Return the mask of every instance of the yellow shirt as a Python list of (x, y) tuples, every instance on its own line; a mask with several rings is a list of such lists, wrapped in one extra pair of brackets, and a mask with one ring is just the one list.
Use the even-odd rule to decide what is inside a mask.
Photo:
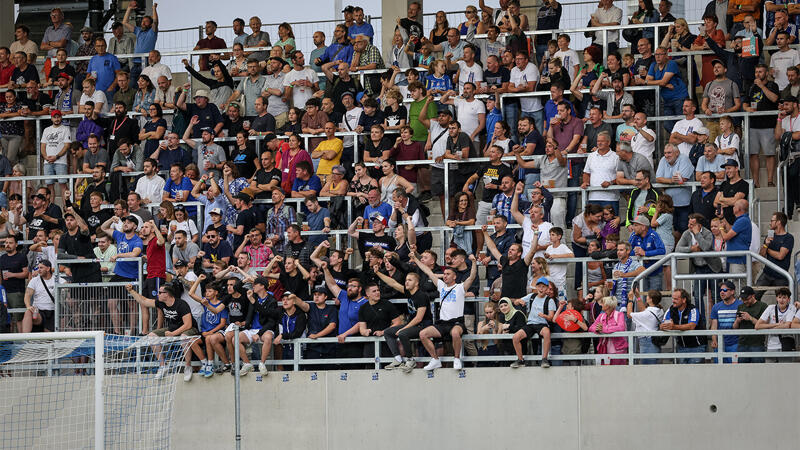
[(343, 144), (342, 140), (338, 138), (328, 140), (324, 140), (316, 147), (315, 151), (330, 151), (332, 150), (336, 152), (335, 158), (329, 160), (320, 157), (317, 172), (318, 176), (331, 174), (333, 166), (339, 165), (343, 150)]

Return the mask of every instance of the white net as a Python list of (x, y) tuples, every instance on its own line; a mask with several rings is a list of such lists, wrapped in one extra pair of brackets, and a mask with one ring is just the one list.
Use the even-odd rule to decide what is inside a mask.
[[(53, 340), (10, 340), (0, 334), (0, 431), (0, 449), (95, 449), (95, 411), (97, 364), (94, 338), (58, 338), (59, 333), (52, 333)], [(106, 335), (103, 339), (105, 370), (101, 373), (103, 402), (103, 432), (105, 448), (131, 448), (166, 449), (170, 447), (170, 428), (177, 373), (181, 367), (187, 350), (195, 338), (180, 337), (156, 338)]]

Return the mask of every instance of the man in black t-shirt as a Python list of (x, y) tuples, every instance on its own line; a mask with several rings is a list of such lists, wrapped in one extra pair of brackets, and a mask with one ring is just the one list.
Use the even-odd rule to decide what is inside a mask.
[(350, 226), (348, 230), (348, 235), (358, 240), (359, 251), (363, 259), (365, 259), (366, 252), (375, 247), (381, 248), (384, 251), (393, 251), (396, 247), (396, 242), (394, 238), (386, 233), (386, 228), (388, 225), (388, 219), (384, 217), (378, 212), (374, 212), (370, 217), (373, 233), (363, 233), (358, 230), (364, 226), (364, 217), (358, 217)]
[[(770, 221), (770, 229), (768, 235), (759, 251), (760, 255), (766, 257), (769, 261), (774, 263), (783, 269), (791, 273), (790, 267), (794, 243), (794, 239), (793, 235), (787, 232), (785, 228), (788, 220), (787, 215), (780, 211), (773, 214)], [(769, 267), (765, 266), (756, 283), (757, 286), (783, 286), (787, 285), (787, 279)], [(756, 298), (760, 299), (763, 295), (765, 291), (760, 291)]]
[[(28, 262), (26, 256), (18, 251), (18, 242), (17, 235), (9, 235), (5, 240), (5, 253), (0, 256), (0, 269), (2, 276), (2, 284), (6, 291), (7, 305), (8, 309), (25, 309), (24, 297), (26, 282), (29, 274), (28, 267)], [(25, 313), (12, 313), (12, 320), (16, 322), (16, 326), (17, 332), (22, 332), (22, 320)]]
[[(484, 164), (473, 174), (466, 180), (462, 190), (466, 192), (474, 191), (480, 179), (484, 184), (481, 198), (478, 204), (476, 215), (476, 225), (485, 225), (489, 223), (489, 215), (491, 211), (493, 199), (500, 191), (500, 180), (507, 175), (512, 175), (512, 169), (500, 160), (503, 155), (503, 149), (493, 145), (486, 151), (490, 161)], [(483, 235), (479, 233), (476, 238), (477, 248), (483, 249)]]
[(236, 220), (236, 225), (227, 225), (227, 232), (234, 234), (234, 244), (231, 248), (239, 248), (244, 239), (245, 234), (249, 232), (251, 229), (255, 228), (258, 222), (254, 208), (251, 207), (252, 199), (248, 194), (241, 192), (234, 199), (234, 203), (239, 211)]
[[(385, 370), (401, 369), (407, 374), (417, 365), (413, 357), (408, 357), (411, 353), (411, 339), (418, 339), (421, 330), (433, 324), (431, 308), (431, 296), (426, 292), (420, 289), (420, 275), (413, 272), (406, 274), (404, 285), (400, 285), (397, 281), (380, 272), (376, 272), (377, 276), (391, 287), (407, 297), (408, 319), (405, 325), (400, 324), (384, 329), (384, 336), (387, 344), (395, 360), (387, 366)], [(402, 352), (398, 344), (398, 342), (402, 344)]]
[[(314, 288), (313, 299), (313, 306), (296, 296), (293, 296), (296, 306), (308, 315), (308, 337), (313, 339), (332, 336), (335, 334), (338, 324), (338, 313), (335, 306), (325, 304), (328, 298), (327, 294), (328, 290), (325, 286), (318, 286)], [(331, 344), (307, 344), (303, 357), (305, 359), (316, 359), (329, 358), (331, 353), (335, 350), (335, 345)], [(307, 366), (309, 370), (314, 370), (318, 368)], [(328, 366), (322, 366), (320, 370), (325, 370)]]
[[(748, 130), (749, 138), (749, 149), (750, 167), (754, 182), (758, 185), (760, 165), (759, 153), (764, 153), (767, 163), (768, 180), (772, 179), (774, 172), (776, 143), (774, 133), (777, 118), (774, 114), (766, 116), (755, 116), (750, 118), (750, 126)], [(768, 80), (769, 67), (764, 64), (758, 64), (755, 69), (755, 79), (746, 92), (742, 109), (747, 112), (766, 111), (774, 111), (778, 109), (778, 103), (780, 92), (778, 85), (773, 81)], [(731, 142), (723, 136), (720, 135), (723, 148)], [(798, 69), (793, 65), (792, 70), (798, 74)]]
[[(79, 258), (93, 259), (95, 258), (88, 225), (75, 211), (72, 207), (68, 207), (64, 219), (67, 232), (61, 238), (59, 246), (59, 250), (69, 255), (68, 259)], [(100, 265), (97, 263), (70, 264), (73, 281), (88, 282), (101, 282), (101, 276)]]
[[(192, 315), (189, 305), (181, 299), (179, 289), (169, 283), (160, 287), (158, 291), (158, 299), (148, 299), (134, 290), (133, 285), (129, 284), (124, 287), (140, 306), (151, 308), (157, 308), (162, 312), (164, 319), (164, 327), (153, 330), (147, 336), (151, 338), (159, 337), (192, 336), (199, 334), (198, 326)], [(152, 348), (159, 361), (159, 369), (155, 376), (156, 379), (162, 379), (167, 373), (164, 358), (160, 345), (153, 345)], [(192, 370), (190, 365), (192, 353), (187, 351), (187, 363), (185, 369), (190, 375)], [(185, 375), (184, 380), (189, 381), (192, 377)]]
[(60, 228), (61, 217), (51, 217), (46, 214), (47, 204), (45, 195), (38, 193), (33, 196), (32, 204), (34, 208), (25, 213), (20, 219), (20, 225), (24, 224), (28, 224), (28, 239), (32, 240), (38, 230), (44, 230), (47, 236), (52, 229)]
[(266, 149), (260, 156), (261, 165), (261, 169), (257, 170), (255, 174), (255, 178), (250, 182), (250, 188), (254, 191), (256, 199), (267, 199), (271, 198), (271, 191), (277, 188), (280, 188), (282, 180), (282, 173), (275, 165), (275, 161), (273, 153)]
[[(717, 217), (725, 219), (730, 228), (736, 219), (733, 211), (733, 207), (736, 201), (740, 199), (748, 200), (749, 186), (747, 182), (740, 177), (738, 161), (731, 158), (723, 165), (725, 171), (726, 179), (719, 187), (719, 191), (714, 201), (714, 205), (717, 209)], [(719, 207), (722, 207), (722, 214), (719, 214)]]
[[(360, 335), (365, 337), (376, 336), (380, 337), (384, 336), (384, 330), (390, 327), (395, 327), (401, 324), (403, 319), (403, 314), (397, 311), (393, 304), (387, 300), (381, 298), (380, 289), (377, 284), (368, 284), (366, 288), (366, 295), (368, 302), (362, 305), (358, 312), (358, 322)], [(375, 347), (370, 343), (364, 344), (363, 357), (370, 358), (374, 356), (375, 352)]]
[(525, 305), (521, 298), (527, 295), (527, 278), (528, 268), (535, 253), (535, 246), (523, 257), (523, 248), (521, 244), (515, 243), (510, 246), (507, 255), (502, 255), (492, 240), (487, 240), (487, 246), (491, 254), (498, 260), (501, 267), (502, 284), (501, 297), (509, 297), (515, 305)]

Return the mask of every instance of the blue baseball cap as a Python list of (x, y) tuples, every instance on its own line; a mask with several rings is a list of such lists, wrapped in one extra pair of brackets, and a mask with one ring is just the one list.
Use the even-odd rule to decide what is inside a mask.
[(545, 277), (541, 277), (537, 280), (536, 284), (542, 284), (549, 285), (550, 283), (550, 281)]

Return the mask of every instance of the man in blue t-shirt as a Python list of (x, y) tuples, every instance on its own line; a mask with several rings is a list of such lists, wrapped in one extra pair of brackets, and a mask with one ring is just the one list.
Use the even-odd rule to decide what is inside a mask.
[[(688, 96), (687, 86), (682, 79), (678, 64), (673, 60), (669, 59), (666, 48), (658, 48), (655, 53), (655, 61), (650, 65), (645, 83), (650, 86), (660, 86), (660, 94), (663, 101), (664, 114), (669, 116), (682, 115), (683, 100)], [(664, 126), (668, 133), (672, 131), (675, 121), (665, 121)]]
[(339, 301), (338, 326), (338, 336), (337, 357), (346, 358), (358, 358), (362, 356), (363, 352), (363, 345), (360, 343), (344, 343), (347, 337), (353, 335), (358, 336), (359, 332), (358, 315), (360, 309), (368, 300), (363, 296), (362, 285), (360, 279), (354, 278), (347, 281), (347, 286), (346, 290), (341, 289), (337, 284), (328, 266), (327, 262), (323, 262), (322, 267), (327, 287), (333, 296)]
[[(141, 26), (135, 26), (135, 22), (130, 24), (129, 19), (135, 4), (134, 2), (129, 2), (124, 16), (122, 22), (126, 32), (135, 34), (136, 38), (134, 53), (148, 53), (155, 49), (158, 33), (158, 26), (159, 22), (157, 8), (157, 4), (154, 3), (152, 9), (152, 16), (144, 16), (141, 20)], [(133, 58), (134, 65), (131, 69), (131, 79), (136, 80), (141, 73), (142, 67), (142, 62), (141, 58)]]
[[(176, 203), (197, 201), (190, 192), (194, 189), (191, 181), (188, 177), (184, 177), (184, 170), (182, 165), (178, 163), (173, 163), (169, 170), (170, 176), (164, 186), (162, 200)], [(186, 213), (193, 218), (196, 214), (196, 206), (186, 206)]]
[[(143, 251), (143, 243), (141, 239), (136, 233), (138, 222), (137, 218), (131, 214), (121, 219), (115, 215), (100, 225), (101, 230), (114, 239), (117, 249), (117, 254), (111, 257), (111, 261), (116, 263), (113, 270), (114, 275), (109, 282), (138, 283), (140, 277), (138, 261), (116, 261), (121, 258), (135, 258), (140, 257)], [(128, 307), (129, 324), (132, 335), (136, 332), (136, 316), (134, 307), (130, 298), (124, 295), (121, 299), (109, 298), (108, 308), (110, 313), (115, 334), (122, 334), (124, 324), (122, 302), (126, 301), (132, 304)], [(121, 220), (123, 221), (122, 232), (113, 229), (112, 223), (117, 223)], [(112, 288), (112, 292), (121, 290)]]
[[(739, 199), (734, 204), (733, 211), (736, 218), (730, 230), (728, 230), (723, 234), (723, 238), (726, 242), (726, 250), (731, 251), (747, 251), (750, 247), (752, 236), (752, 224), (748, 212), (749, 205), (747, 200)], [(746, 256), (732, 256), (727, 258), (730, 273), (746, 273)]]
[(121, 72), (121, 65), (116, 56), (106, 52), (107, 46), (105, 39), (101, 36), (95, 37), (94, 46), (97, 53), (90, 60), (87, 69), (87, 73), (96, 80), (96, 89), (105, 92), (114, 92), (117, 88), (116, 75)]
[[(725, 281), (720, 284), (720, 292), (719, 294), (721, 301), (716, 303), (712, 308), (710, 315), (711, 320), (710, 329), (718, 329), (722, 330), (729, 329), (733, 329), (733, 324), (736, 319), (736, 315), (738, 308), (742, 301), (736, 298), (736, 288), (734, 283), (730, 281)], [(737, 351), (738, 343), (738, 336), (725, 336), (723, 340), (725, 352), (733, 352)], [(719, 348), (717, 336), (712, 336), (711, 347), (714, 349)], [(731, 358), (723, 358), (723, 362), (727, 363), (731, 363)]]

